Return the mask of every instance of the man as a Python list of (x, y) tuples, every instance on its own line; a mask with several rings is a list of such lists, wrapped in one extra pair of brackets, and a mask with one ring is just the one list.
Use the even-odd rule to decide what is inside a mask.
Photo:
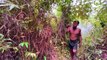
[(73, 57), (75, 57), (77, 50), (78, 44), (78, 42), (80, 47), (82, 43), (82, 42), (81, 29), (77, 28), (78, 24), (79, 26), (79, 21), (74, 21), (72, 26), (69, 26), (67, 29), (67, 31), (70, 35), (69, 45), (71, 57), (72, 60), (76, 59)]

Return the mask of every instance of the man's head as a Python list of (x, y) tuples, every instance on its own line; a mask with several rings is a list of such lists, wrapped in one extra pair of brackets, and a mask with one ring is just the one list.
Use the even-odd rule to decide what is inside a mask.
[(73, 29), (75, 30), (79, 24), (79, 21), (74, 21), (73, 24)]

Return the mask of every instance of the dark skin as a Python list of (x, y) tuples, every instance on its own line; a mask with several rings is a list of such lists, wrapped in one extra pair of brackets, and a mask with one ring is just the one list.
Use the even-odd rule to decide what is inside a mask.
[[(78, 24), (79, 24), (78, 21), (74, 21), (72, 27), (70, 25), (67, 29), (67, 31), (70, 35), (69, 39), (70, 37), (70, 40), (75, 40), (79, 39), (79, 46), (81, 46), (82, 42), (82, 40), (81, 29), (77, 28)], [(70, 51), (72, 59), (73, 59), (73, 56), (76, 55), (77, 51), (76, 49), (70, 49)]]

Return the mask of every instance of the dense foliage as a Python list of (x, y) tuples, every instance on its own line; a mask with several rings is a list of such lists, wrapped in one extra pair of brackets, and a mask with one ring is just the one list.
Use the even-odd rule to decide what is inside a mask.
[(83, 36), (83, 44), (81, 48), (78, 49), (78, 58), (82, 60), (85, 59), (91, 60), (96, 59), (94, 60), (103, 59), (107, 59), (106, 56), (106, 49), (105, 47), (107, 46), (106, 42), (107, 32), (106, 28), (107, 28), (106, 22), (107, 23), (106, 17), (107, 13), (107, 1), (105, 0), (2, 0), (4, 1), (0, 2), (0, 56), (0, 60), (43, 60), (69, 60), (70, 58), (69, 53), (69, 49), (63, 44), (68, 41), (68, 36), (65, 31), (66, 27), (70, 24), (75, 20), (79, 20), (80, 21), (80, 25), (82, 25), (81, 29), (83, 28), (87, 30), (88, 33), (87, 34), (83, 29), (83, 35), (86, 33), (86, 36)]

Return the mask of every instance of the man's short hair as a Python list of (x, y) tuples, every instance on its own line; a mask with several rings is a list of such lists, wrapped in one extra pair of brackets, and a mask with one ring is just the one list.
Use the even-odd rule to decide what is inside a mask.
[(76, 22), (79, 24), (79, 21), (73, 21)]

